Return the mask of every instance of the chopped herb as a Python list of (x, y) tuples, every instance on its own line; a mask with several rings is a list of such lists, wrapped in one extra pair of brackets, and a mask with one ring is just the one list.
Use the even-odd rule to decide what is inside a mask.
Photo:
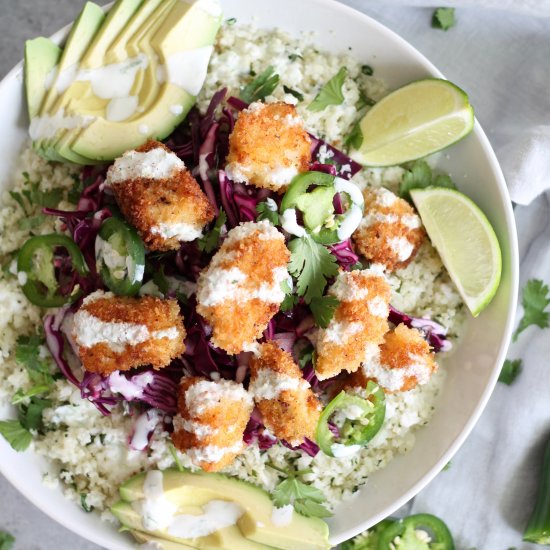
[[(265, 201), (257, 204), (256, 209), (257, 214), (258, 212), (257, 221), (268, 220), (274, 225), (279, 225), (279, 216), (277, 206), (273, 201)], [(275, 209), (273, 209), (273, 204), (275, 205)]]
[(371, 76), (373, 73), (374, 72), (372, 67), (369, 65), (363, 65), (361, 68), (361, 72), (366, 75)]
[(6, 421), (0, 421), (0, 435), (2, 435), (15, 451), (20, 452), (26, 450), (30, 444), (32, 439), (32, 435), (28, 430), (24, 428), (18, 420), (8, 420)]
[(304, 95), (299, 92), (293, 89), (288, 87), (285, 85), (283, 85), (283, 89), (285, 93), (290, 94), (293, 96), (300, 102), (304, 100)]
[(80, 496), (81, 506), (85, 512), (89, 513), (93, 511), (94, 507), (87, 504), (87, 494), (85, 493), (80, 493)]
[(72, 175), (74, 184), (72, 189), (68, 193), (68, 200), (73, 204), (77, 204), (84, 189), (84, 183), (78, 174)]
[(36, 397), (31, 397), (28, 405), (19, 404), (19, 420), (22, 427), (30, 430), (41, 431), (43, 428), (42, 414), (45, 409), (51, 406), (51, 401), (49, 400)]
[(440, 175), (434, 176), (431, 168), (424, 160), (420, 160), (413, 163), (403, 176), (402, 180), (399, 187), (399, 195), (404, 198), (410, 201), (410, 190), (418, 188), (424, 188), (433, 186), (438, 187), (443, 187), (453, 189), (457, 189), (451, 178), (447, 175)]
[(446, 31), (451, 27), (455, 26), (456, 22), (455, 17), (455, 8), (446, 8), (442, 7), (436, 9), (433, 14), (431, 23), (433, 28), (440, 29)]
[(306, 303), (310, 303), (313, 298), (322, 296), (327, 282), (327, 279), (336, 275), (338, 271), (338, 267), (335, 256), (331, 254), (327, 248), (316, 242), (308, 235), (293, 239), (287, 244), (292, 256), (288, 265), (289, 272), (297, 279), (296, 291), (298, 296), (303, 296)]
[(522, 290), (522, 305), (524, 309), (524, 313), (518, 327), (513, 336), (513, 341), (516, 341), (520, 333), (530, 326), (535, 325), (541, 328), (547, 328), (549, 325), (549, 312), (545, 310), (550, 303), (549, 291), (548, 286), (543, 283), (543, 281), (536, 279), (529, 279)]
[(298, 59), (303, 59), (303, 56), (299, 54), (293, 53), (288, 56), (289, 60), (294, 61), (296, 61)]
[(49, 363), (40, 357), (40, 347), (43, 343), (43, 339), (37, 335), (20, 336), (17, 341), (15, 352), (15, 358), (17, 363), (25, 367), (30, 379), (34, 385), (26, 393), (22, 393), (20, 389), (14, 397), (13, 403), (15, 404), (21, 401), (26, 397), (31, 397), (49, 391), (54, 381), (53, 376), (51, 375)]
[(304, 369), (309, 363), (314, 361), (315, 351), (314, 346), (308, 345), (301, 350), (299, 356), (298, 363), (301, 369)]
[(442, 471), (447, 471), (451, 468), (452, 464), (452, 462), (450, 461), (444, 466)]
[(43, 214), (38, 214), (36, 215), (22, 218), (18, 220), (17, 224), (18, 228), (24, 231), (31, 231), (36, 228), (40, 226), (46, 220), (46, 216)]
[(158, 270), (153, 274), (152, 279), (155, 284), (160, 292), (165, 296), (169, 293), (170, 286), (165, 274), (165, 267), (163, 263)]
[(40, 183), (30, 181), (28, 173), (22, 173), (25, 178), (25, 183), (29, 188), (25, 189), (20, 192), (11, 191), (10, 195), (19, 205), (27, 216), (31, 213), (36, 206), (53, 208), (57, 206), (63, 197), (63, 190), (59, 188), (52, 189), (47, 191), (40, 190)]
[(177, 457), (177, 452), (175, 446), (170, 441), (168, 446), (170, 454), (171, 454), (174, 460), (174, 462), (178, 470), (179, 471), (181, 472), (186, 471), (185, 470), (178, 456)]
[(310, 306), (316, 325), (322, 328), (326, 328), (333, 317), (335, 311), (339, 304), (339, 300), (333, 296), (322, 296), (311, 299)]
[(275, 73), (273, 66), (269, 66), (258, 76), (248, 84), (241, 89), (240, 95), (240, 99), (248, 103), (265, 99), (268, 96), (275, 90), (279, 82), (279, 75)]
[(277, 485), (272, 494), (273, 501), (276, 507), (282, 507), (291, 504), (298, 513), (310, 517), (330, 517), (332, 514), (321, 504), (327, 500), (325, 496), (320, 490), (297, 479), (296, 475), (300, 475), (300, 472), (284, 472), (289, 476)]
[(234, 17), (233, 17), (231, 18), (230, 18), (225, 21), (226, 25), (230, 26), (234, 25), (237, 21), (238, 20)]
[(227, 221), (227, 217), (224, 211), (220, 210), (218, 217), (213, 228), (204, 236), (198, 241), (198, 246), (200, 250), (205, 252), (210, 253), (219, 246), (220, 236), (222, 228)]
[(520, 373), (522, 369), (522, 360), (520, 359), (512, 360), (506, 359), (503, 365), (501, 372), (499, 376), (498, 381), (503, 383), (507, 385), (511, 385), (515, 380)]
[(342, 88), (347, 75), (347, 67), (342, 67), (335, 76), (332, 77), (321, 89), (307, 109), (313, 112), (318, 112), (323, 110), (330, 105), (339, 105), (343, 103), (344, 99)]
[(363, 141), (363, 135), (360, 126), (359, 120), (353, 127), (352, 131), (347, 136), (344, 141), (345, 146), (349, 149), (354, 149), (356, 150), (360, 148)]
[(367, 106), (371, 106), (375, 105), (376, 101), (365, 95), (364, 91), (360, 91), (360, 95), (359, 99), (356, 104), (356, 108), (358, 111), (362, 109)]
[(6, 532), (2, 531), (0, 531), (0, 550), (11, 550), (15, 541), (15, 538), (10, 534)]

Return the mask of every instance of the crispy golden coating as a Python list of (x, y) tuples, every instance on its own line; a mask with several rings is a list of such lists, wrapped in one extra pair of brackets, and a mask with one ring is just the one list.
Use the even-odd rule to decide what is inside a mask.
[[(303, 377), (299, 368), (293, 360), (291, 355), (283, 350), (275, 342), (268, 342), (261, 345), (259, 356), (252, 359), (250, 363), (251, 380), (249, 389), (253, 393), (256, 404), (262, 415), (265, 426), (277, 437), (286, 441), (295, 446), (304, 442), (304, 438), (314, 439), (316, 429), (321, 409), (321, 404)], [(269, 385), (271, 381), (279, 382), (284, 386), (290, 379), (298, 381), (295, 388), (283, 390), (274, 398), (262, 398), (262, 394), (270, 393)], [(272, 390), (277, 393), (276, 388), (271, 386)]]
[(430, 347), (419, 331), (413, 328), (409, 328), (402, 323), (386, 334), (384, 341), (380, 348), (380, 363), (383, 368), (393, 370), (401, 370), (405, 372), (399, 389), (390, 388), (390, 391), (408, 391), (420, 384), (425, 384), (438, 367), (435, 361), (435, 354), (430, 351)]
[[(197, 311), (213, 328), (212, 343), (231, 354), (238, 354), (262, 335), (272, 317), (279, 311), (279, 307), (284, 298), (284, 294), (281, 289), (281, 282), (288, 278), (287, 264), (290, 256), (282, 235), (266, 221), (257, 223), (249, 222), (232, 229), (207, 268), (201, 274), (198, 281), (197, 298)], [(236, 273), (235, 277), (226, 277), (227, 273)]]
[(180, 383), (178, 398), (178, 409), (179, 415), (174, 418), (174, 431), (171, 436), (175, 446), (182, 452), (186, 452), (195, 465), (206, 471), (217, 471), (232, 463), (235, 457), (244, 449), (243, 434), (252, 412), (253, 406), (252, 399), (240, 383), (224, 380), (215, 382), (202, 377), (183, 377)]
[(319, 331), (317, 346), (316, 376), (321, 380), (332, 378), (344, 370), (354, 373), (366, 358), (377, 353), (378, 347), (389, 328), (387, 319), (390, 294), (390, 287), (383, 276), (369, 270), (341, 272), (327, 293), (336, 296), (340, 302), (327, 328)]
[[(167, 179), (138, 178), (112, 184), (115, 198), (125, 218), (134, 226), (149, 249), (157, 251), (175, 250), (179, 248), (180, 244), (177, 236), (167, 237), (162, 236), (158, 231), (159, 224), (189, 224), (198, 232), (215, 217), (215, 209), (188, 170), (184, 168), (173, 172), (171, 177)], [(169, 153), (170, 151), (164, 144), (152, 140), (135, 150), (140, 153), (144, 153), (160, 147)]]
[[(176, 300), (147, 296), (139, 298), (114, 296), (110, 293), (103, 293), (99, 291), (95, 299), (84, 302), (74, 317), (73, 335), (79, 347), (79, 355), (85, 371), (106, 375), (118, 370), (123, 371), (146, 365), (152, 365), (156, 370), (165, 367), (175, 358), (184, 353), (186, 333), (178, 304)], [(144, 328), (149, 332), (149, 336), (145, 341), (138, 343), (124, 343), (116, 342), (109, 327), (99, 325), (95, 331), (100, 342), (86, 347), (84, 334), (89, 331), (91, 322), (95, 325), (98, 321), (106, 323), (125, 323), (130, 325), (122, 329), (131, 337)], [(159, 331), (171, 331), (175, 334), (157, 337), (153, 334)]]
[(420, 219), (410, 204), (384, 188), (377, 189), (366, 189), (363, 193), (365, 200), (365, 211), (362, 222), (352, 236), (357, 249), (365, 258), (374, 263), (382, 264), (390, 271), (406, 267), (413, 259), (425, 238), (425, 232), (421, 224)]
[(302, 121), (297, 114), (294, 106), (280, 102), (271, 104), (255, 103), (241, 113), (230, 136), (226, 170), (231, 180), (249, 183), (257, 187), (271, 189), (280, 193), (284, 192), (294, 176), (307, 170), (311, 157), (311, 141)]

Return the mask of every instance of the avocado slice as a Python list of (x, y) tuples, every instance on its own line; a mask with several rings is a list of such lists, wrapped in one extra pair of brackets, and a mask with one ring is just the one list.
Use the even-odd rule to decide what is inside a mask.
[(189, 546), (182, 543), (178, 543), (170, 541), (155, 537), (149, 534), (134, 530), (130, 530), (130, 532), (136, 541), (141, 544), (145, 544), (150, 543), (162, 550), (195, 550), (195, 547)]
[[(272, 517), (274, 506), (267, 492), (249, 483), (219, 474), (181, 472), (171, 469), (163, 471), (163, 485), (165, 496), (170, 502), (191, 504), (195, 498), (204, 505), (204, 501), (214, 499), (231, 500), (241, 505), (246, 511), (236, 523), (243, 536), (257, 543), (285, 550), (322, 550), (330, 548), (328, 541), (328, 525), (320, 518), (306, 517), (294, 512), (290, 523), (283, 527), (273, 524)], [(139, 474), (122, 485), (120, 489), (121, 498), (130, 503), (144, 498), (143, 485), (146, 474)]]
[(25, 48), (24, 76), (26, 97), (29, 117), (31, 119), (38, 115), (40, 108), (47, 93), (47, 81), (52, 72), (58, 64), (63, 50), (47, 38), (40, 37), (35, 39), (26, 41)]
[[(118, 123), (101, 118), (95, 120), (77, 136), (72, 146), (73, 151), (82, 156), (106, 161), (114, 159), (125, 151), (141, 145), (147, 137), (163, 139), (181, 122), (194, 103), (196, 96), (185, 89), (180, 83), (165, 82), (148, 110), (139, 117)], [(181, 64), (186, 70), (177, 73), (178, 79), (187, 76), (189, 81), (206, 68), (212, 49), (213, 43), (221, 22), (221, 15), (215, 16), (203, 10), (200, 4), (179, 1), (171, 9), (150, 41), (151, 46), (158, 57), (162, 65), (168, 64), (184, 52), (194, 52), (187, 54), (187, 64)], [(150, 81), (158, 79), (158, 75), (147, 71), (145, 77), (149, 79), (149, 86), (155, 85)], [(183, 109), (175, 114), (170, 108), (175, 105)], [(199, 92), (193, 89), (194, 94)]]
[[(143, 526), (141, 514), (133, 508), (131, 503), (121, 500), (114, 505), (111, 509), (112, 513), (117, 517), (124, 527), (128, 528), (133, 531), (138, 531), (174, 543), (182, 544), (192, 548), (203, 549), (234, 550), (232, 549), (247, 550), (264, 550), (269, 547), (256, 543), (245, 538), (241, 533), (240, 529), (235, 525), (222, 528), (211, 534), (206, 536), (193, 538), (181, 538), (172, 535), (165, 531), (147, 531)], [(180, 506), (177, 514), (201, 515), (203, 512), (201, 508), (196, 506)]]

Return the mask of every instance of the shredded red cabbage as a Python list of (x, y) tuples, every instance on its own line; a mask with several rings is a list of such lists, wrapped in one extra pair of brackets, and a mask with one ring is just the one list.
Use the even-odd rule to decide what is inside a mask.
[(389, 321), (395, 325), (402, 323), (408, 327), (418, 329), (423, 335), (435, 352), (444, 352), (449, 351), (452, 347), (452, 343), (447, 337), (447, 329), (438, 323), (430, 319), (410, 316), (396, 309), (390, 305), (390, 310)]

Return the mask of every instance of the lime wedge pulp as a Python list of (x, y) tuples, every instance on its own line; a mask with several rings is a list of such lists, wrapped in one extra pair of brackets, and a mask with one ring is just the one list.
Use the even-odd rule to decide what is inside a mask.
[(474, 202), (465, 195), (455, 190), (444, 188), (433, 187), (431, 188), (411, 190), (411, 196), (423, 222), (432, 243), (439, 253), (444, 265), (473, 316), (477, 316), (489, 303), (494, 296), (500, 283), (502, 264), (502, 257), (497, 237), (488, 219)]
[(466, 136), (474, 127), (474, 114), (466, 93), (449, 81), (440, 79), (427, 79), (414, 82), (392, 92), (375, 105), (360, 122), (362, 141), (361, 146), (351, 153), (352, 158), (362, 164), (370, 166), (387, 166), (399, 164), (418, 159), (441, 150)]

